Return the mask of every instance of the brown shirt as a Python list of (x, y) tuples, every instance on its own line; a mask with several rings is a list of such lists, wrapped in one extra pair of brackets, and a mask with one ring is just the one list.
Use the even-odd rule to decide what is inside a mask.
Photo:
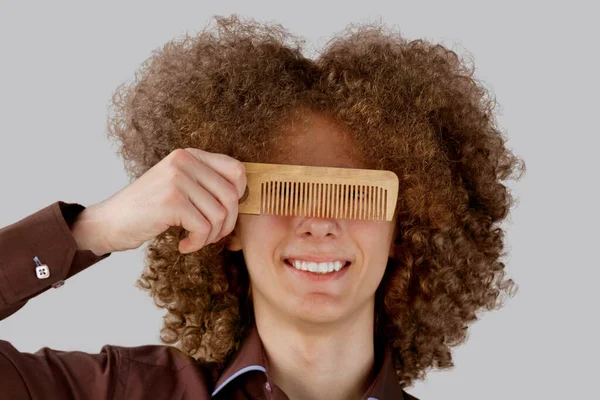
[[(244, 338), (242, 344), (222, 372), (201, 364), (175, 347), (163, 345), (146, 345), (135, 347), (105, 345), (98, 354), (75, 351), (60, 351), (45, 347), (34, 353), (19, 352), (10, 342), (0, 340), (0, 399), (128, 399), (170, 399), (288, 399), (284, 392), (272, 381), (261, 340), (254, 324)], [(69, 227), (75, 216), (85, 208), (81, 204), (58, 201), (19, 221), (0, 229), (0, 320), (6, 318), (20, 309), (30, 299), (52, 288), (58, 288), (69, 278), (110, 255), (96, 256), (91, 250), (79, 250)], [(376, 376), (362, 399), (394, 400), (399, 399), (409, 400), (416, 399), (401, 389), (392, 362), (391, 352), (386, 348), (376, 352)]]

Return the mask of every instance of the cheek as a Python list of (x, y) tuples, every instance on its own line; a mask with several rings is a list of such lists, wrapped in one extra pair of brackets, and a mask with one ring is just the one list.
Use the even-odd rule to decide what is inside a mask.
[(258, 242), (271, 241), (279, 235), (285, 230), (285, 226), (281, 223), (281, 218), (271, 216), (251, 215), (240, 214), (238, 218), (238, 222), (235, 229), (240, 232), (241, 239), (245, 247), (253, 246)]
[(368, 263), (369, 273), (369, 277), (372, 277), (379, 282), (383, 275), (388, 261), (391, 237), (391, 227), (382, 222), (373, 222), (365, 224), (361, 229), (356, 231), (355, 239), (357, 244), (360, 248), (364, 258), (364, 262)]
[(363, 223), (352, 228), (355, 233), (356, 240), (365, 250), (370, 249), (376, 252), (384, 248), (389, 248), (391, 237), (391, 232), (392, 228), (388, 222), (363, 222)]
[(389, 236), (384, 233), (378, 232), (374, 232), (371, 236), (365, 239), (365, 243), (363, 249), (364, 252), (367, 271), (364, 271), (366, 280), (369, 282), (365, 284), (365, 289), (371, 294), (375, 292), (377, 288), (380, 284), (385, 272), (388, 263), (389, 249), (389, 243), (387, 243)]
[(275, 260), (276, 252), (281, 241), (285, 234), (287, 228), (281, 222), (279, 218), (268, 216), (245, 215), (240, 225), (241, 240), (248, 267), (256, 272), (271, 265)]

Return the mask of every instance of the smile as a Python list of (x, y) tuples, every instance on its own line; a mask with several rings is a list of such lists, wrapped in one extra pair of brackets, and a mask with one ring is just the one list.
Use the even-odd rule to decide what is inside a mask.
[(319, 274), (326, 274), (339, 271), (350, 264), (350, 262), (343, 261), (321, 262), (317, 262), (298, 260), (294, 260), (286, 259), (285, 261), (289, 266), (293, 267), (298, 270), (306, 271)]

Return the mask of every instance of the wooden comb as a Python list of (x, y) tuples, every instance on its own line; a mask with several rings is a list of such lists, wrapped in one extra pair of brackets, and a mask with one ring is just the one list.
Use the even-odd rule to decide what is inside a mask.
[(243, 162), (246, 171), (247, 181), (246, 191), (239, 201), (238, 212), (243, 214), (311, 217), (384, 221), (392, 221), (398, 195), (399, 181), (397, 176), (393, 171), (381, 170), (323, 167)]

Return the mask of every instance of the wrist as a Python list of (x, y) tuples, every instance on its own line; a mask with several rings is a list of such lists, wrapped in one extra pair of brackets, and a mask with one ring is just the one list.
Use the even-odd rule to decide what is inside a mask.
[(77, 244), (79, 250), (90, 250), (98, 256), (113, 252), (113, 250), (105, 239), (104, 227), (103, 226), (104, 221), (94, 205), (84, 209), (78, 214), (70, 225), (71, 233)]

